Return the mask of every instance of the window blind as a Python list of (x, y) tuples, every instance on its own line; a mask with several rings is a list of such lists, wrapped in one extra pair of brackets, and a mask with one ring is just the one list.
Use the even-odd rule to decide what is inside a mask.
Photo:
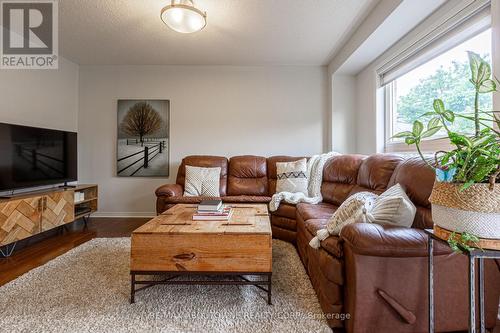
[(424, 33), (422, 37), (414, 41), (395, 55), (389, 58), (377, 71), (380, 87), (386, 85), (401, 76), (472, 37), (489, 28), (491, 24), (491, 18), (490, 11), (491, 5), (489, 0), (475, 0), (450, 15), (432, 29)]

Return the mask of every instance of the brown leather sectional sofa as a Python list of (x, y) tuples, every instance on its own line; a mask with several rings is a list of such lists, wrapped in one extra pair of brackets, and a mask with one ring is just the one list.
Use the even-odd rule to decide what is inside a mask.
[[(370, 155), (344, 155), (332, 158), (325, 164), (322, 187), (323, 202), (317, 205), (303, 204), (294, 205), (284, 204), (271, 216), (273, 237), (294, 243), (319, 299), (320, 304), (331, 327), (335, 330), (351, 332), (426, 332), (428, 315), (427, 280), (427, 239), (422, 229), (432, 227), (430, 204), (428, 200), (434, 181), (434, 174), (419, 159), (404, 159), (400, 156), (385, 154)], [(277, 156), (268, 158), (257, 156), (239, 156), (230, 158), (211, 156), (189, 156), (184, 158), (178, 171), (176, 184), (164, 185), (157, 189), (157, 213), (161, 212), (178, 203), (198, 203), (203, 197), (182, 197), (186, 165), (206, 167), (221, 167), (220, 191), (222, 200), (226, 202), (268, 202), (276, 188), (276, 162), (297, 160), (301, 157)], [(313, 249), (308, 244), (318, 229), (323, 228), (332, 214), (347, 197), (356, 192), (367, 191), (380, 193), (397, 182), (401, 184), (418, 209), (412, 228), (405, 228), (361, 223), (349, 225), (344, 228), (340, 237), (330, 237), (322, 242), (320, 250)], [(452, 253), (447, 246), (435, 243), (435, 299), (436, 331), (443, 332), (466, 330), (468, 317), (468, 264), (465, 256)], [(485, 265), (486, 315), (486, 325), (489, 329), (495, 326), (500, 294), (500, 262), (488, 260)]]

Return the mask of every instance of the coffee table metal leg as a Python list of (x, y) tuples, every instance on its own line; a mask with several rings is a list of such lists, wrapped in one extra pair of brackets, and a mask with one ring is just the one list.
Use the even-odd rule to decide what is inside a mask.
[(272, 298), (272, 273), (269, 273), (268, 278), (268, 305), (272, 305), (271, 296)]
[(131, 304), (135, 303), (135, 273), (131, 273), (131, 293), (130, 302)]

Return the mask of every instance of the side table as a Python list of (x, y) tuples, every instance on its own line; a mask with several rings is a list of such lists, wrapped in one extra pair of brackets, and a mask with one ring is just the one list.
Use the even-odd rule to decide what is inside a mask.
[[(476, 301), (475, 278), (476, 272), (475, 261), (478, 260), (478, 272), (477, 272), (479, 283), (479, 300), (480, 332), (485, 333), (484, 302), (484, 259), (500, 259), (500, 251), (496, 250), (486, 250), (477, 249), (463, 254), (468, 255), (469, 265), (469, 333), (476, 333)], [(428, 237), (428, 272), (429, 296), (429, 320), (428, 325), (430, 333), (434, 333), (434, 301), (433, 278), (433, 242), (436, 240), (447, 244), (447, 242), (437, 237), (432, 229), (426, 229), (424, 230)]]

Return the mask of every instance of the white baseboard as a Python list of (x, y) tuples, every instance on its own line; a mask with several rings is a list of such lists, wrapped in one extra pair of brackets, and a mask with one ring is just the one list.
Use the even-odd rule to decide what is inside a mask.
[(99, 211), (94, 213), (90, 216), (95, 217), (104, 217), (123, 218), (151, 218), (157, 215), (156, 214), (155, 212), (99, 212)]

